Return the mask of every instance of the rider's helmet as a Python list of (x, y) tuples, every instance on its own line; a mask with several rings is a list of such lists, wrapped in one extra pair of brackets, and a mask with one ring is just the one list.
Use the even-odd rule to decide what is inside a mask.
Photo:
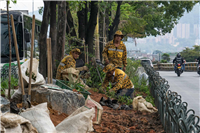
[(177, 57), (181, 57), (181, 54), (179, 53), (178, 52)]

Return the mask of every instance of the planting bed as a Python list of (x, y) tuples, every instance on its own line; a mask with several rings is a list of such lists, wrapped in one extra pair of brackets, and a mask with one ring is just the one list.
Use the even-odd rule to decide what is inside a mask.
[[(126, 133), (124, 132), (131, 133), (165, 133), (165, 132), (161, 124), (161, 122), (159, 118), (158, 113), (153, 114), (143, 113), (131, 110), (127, 111), (128, 110), (113, 110), (113, 109), (106, 106), (103, 106), (103, 111), (101, 123), (98, 125), (93, 125), (94, 129), (94, 132), (92, 133), (101, 133), (105, 132), (110, 133)], [(89, 90), (92, 99), (98, 102), (100, 101), (101, 97), (105, 97), (107, 99), (106, 95), (104, 94), (98, 93), (91, 90)]]

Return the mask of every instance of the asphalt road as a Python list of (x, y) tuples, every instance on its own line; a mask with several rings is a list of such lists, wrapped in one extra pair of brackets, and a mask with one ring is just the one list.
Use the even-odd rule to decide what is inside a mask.
[(180, 77), (178, 77), (176, 73), (173, 71), (159, 71), (159, 73), (161, 77), (166, 79), (167, 81), (170, 86), (169, 90), (177, 92), (180, 96), (181, 95), (182, 102), (187, 102), (188, 104), (188, 109), (192, 109), (194, 110), (196, 115), (200, 116), (200, 76), (196, 73), (198, 72), (186, 72), (182, 73)]

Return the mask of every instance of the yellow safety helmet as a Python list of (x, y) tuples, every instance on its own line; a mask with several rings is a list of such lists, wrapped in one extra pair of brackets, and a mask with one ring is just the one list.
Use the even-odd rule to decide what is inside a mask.
[(114, 64), (110, 63), (105, 67), (104, 66), (103, 72), (105, 72), (106, 73), (111, 71), (115, 69), (115, 68)]
[(120, 30), (119, 30), (115, 32), (114, 37), (116, 35), (120, 35), (122, 38), (122, 40), (124, 36)]
[(71, 50), (69, 54), (72, 55), (72, 52), (78, 52), (80, 56), (81, 52), (80, 49), (76, 48), (72, 50)]

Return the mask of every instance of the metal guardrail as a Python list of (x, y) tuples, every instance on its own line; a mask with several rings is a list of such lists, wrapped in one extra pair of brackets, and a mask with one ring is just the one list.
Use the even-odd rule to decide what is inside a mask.
[(169, 87), (168, 81), (161, 77), (158, 72), (157, 72), (151, 67), (147, 64), (145, 63), (141, 63), (149, 77), (150, 88), (150, 92), (152, 96), (153, 96), (155, 100), (155, 104), (158, 109), (158, 112), (163, 126), (165, 131), (168, 133), (200, 133), (200, 117), (196, 115), (195, 116), (195, 111), (191, 109), (187, 109), (188, 103), (186, 102), (182, 102), (181, 97), (177, 92), (173, 92), (169, 90), (170, 86)]
[[(157, 70), (171, 71), (175, 70), (174, 69), (173, 63), (160, 63), (156, 64), (153, 64), (154, 69)], [(188, 71), (197, 71), (197, 62), (186, 62), (185, 66), (185, 70)]]

